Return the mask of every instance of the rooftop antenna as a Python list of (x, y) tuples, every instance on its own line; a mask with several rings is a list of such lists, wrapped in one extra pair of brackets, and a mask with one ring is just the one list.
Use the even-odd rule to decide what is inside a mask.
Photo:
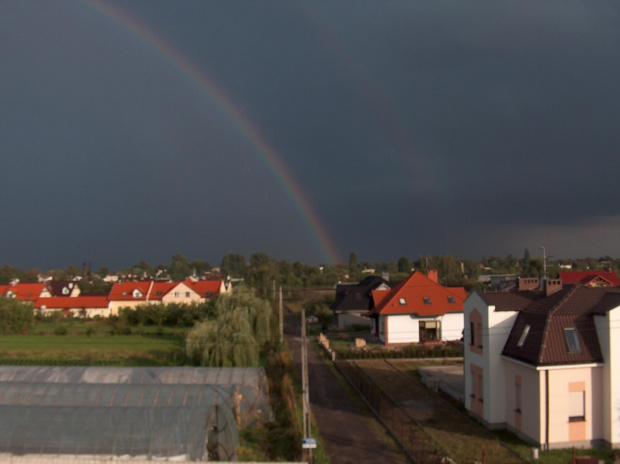
[(544, 278), (546, 281), (547, 277), (547, 272), (546, 257), (547, 259), (546, 253), (546, 249), (544, 246), (540, 246), (543, 251), (543, 268)]

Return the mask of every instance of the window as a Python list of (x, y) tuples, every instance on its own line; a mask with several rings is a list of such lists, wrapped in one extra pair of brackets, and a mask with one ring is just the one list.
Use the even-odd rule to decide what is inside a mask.
[(569, 392), (569, 422), (574, 422), (585, 421), (585, 391), (575, 391), (573, 392)]
[(474, 322), (470, 322), (470, 345), (475, 345), (475, 327)]
[(568, 347), (569, 352), (576, 353), (581, 351), (576, 329), (574, 328), (564, 328), (564, 332)]
[(521, 384), (516, 382), (515, 387), (515, 400), (516, 406), (515, 411), (521, 413), (522, 403), (522, 395)]
[(399, 298), (399, 301), (400, 305), (406, 305), (406, 299), (404, 298)]
[(161, 291), (156, 291), (155, 294), (156, 296), (160, 296), (164, 293)]
[(423, 298), (424, 302), (425, 305), (429, 305), (431, 304), (431, 300), (430, 297), (425, 297)]
[(530, 325), (528, 323), (524, 328), (522, 333), (518, 341), (517, 346), (517, 347), (521, 348), (523, 345), (528, 334), (530, 329)]
[(451, 296), (449, 296), (447, 297), (449, 304), (455, 304), (456, 302), (455, 303), (455, 298)]
[(174, 292), (174, 297), (179, 297), (179, 292)]
[(189, 298), (190, 296), (190, 292), (185, 292), (185, 297)]
[(436, 321), (419, 321), (419, 337), (420, 341), (433, 340), (440, 340), (440, 322)]

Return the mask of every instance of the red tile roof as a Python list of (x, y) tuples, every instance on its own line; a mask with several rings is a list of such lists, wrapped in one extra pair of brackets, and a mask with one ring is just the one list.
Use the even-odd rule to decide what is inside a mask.
[(156, 300), (160, 300), (175, 287), (180, 283), (176, 282), (164, 282), (154, 281), (152, 287), (148, 296), (149, 301)]
[(188, 287), (194, 291), (203, 298), (215, 296), (219, 294), (222, 281), (221, 279), (216, 279), (212, 280), (203, 280), (197, 281), (185, 280), (183, 283)]
[(466, 297), (466, 293), (463, 287), (451, 288), (443, 287), (420, 272), (414, 272), (409, 278), (395, 286), (388, 294), (382, 297), (380, 301), (370, 313), (370, 315), (383, 314), (415, 314), (419, 316), (438, 316), (448, 313), (463, 312), (463, 304)]
[(45, 288), (45, 283), (24, 283), (17, 283), (9, 287), (6, 292), (5, 295), (10, 292), (14, 294), (17, 299), (24, 301), (36, 301), (39, 297)]
[[(135, 301), (146, 300), (146, 296), (153, 281), (119, 281), (113, 285), (108, 296), (109, 300), (133, 300)], [(135, 289), (139, 290), (142, 296), (137, 299), (133, 295)]]
[(588, 283), (599, 277), (604, 279), (609, 282), (613, 286), (620, 286), (620, 279), (614, 271), (601, 270), (597, 271), (563, 271), (559, 272), (559, 277), (563, 283), (568, 284)]

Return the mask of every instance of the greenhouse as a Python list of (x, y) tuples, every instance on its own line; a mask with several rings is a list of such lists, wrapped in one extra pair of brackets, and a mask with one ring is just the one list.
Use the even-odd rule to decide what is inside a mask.
[(198, 461), (218, 460), (231, 461), (235, 459), (239, 428), (261, 425), (274, 419), (269, 402), (266, 376), (262, 368), (110, 368), (88, 367), (22, 367), (0, 366), (0, 452), (15, 455), (31, 454), (105, 456), (134, 460), (155, 459)]

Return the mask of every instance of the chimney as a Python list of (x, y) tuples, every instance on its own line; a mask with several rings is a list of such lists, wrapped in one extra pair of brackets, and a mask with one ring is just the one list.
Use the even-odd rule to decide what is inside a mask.
[(546, 279), (545, 282), (545, 293), (547, 297), (553, 294), (562, 289), (562, 283), (561, 279)]
[(526, 278), (519, 278), (518, 281), (518, 290), (521, 291), (533, 290), (539, 288), (539, 278), (528, 277)]
[(428, 278), (434, 282), (436, 283), (440, 283), (438, 281), (438, 270), (428, 270)]

